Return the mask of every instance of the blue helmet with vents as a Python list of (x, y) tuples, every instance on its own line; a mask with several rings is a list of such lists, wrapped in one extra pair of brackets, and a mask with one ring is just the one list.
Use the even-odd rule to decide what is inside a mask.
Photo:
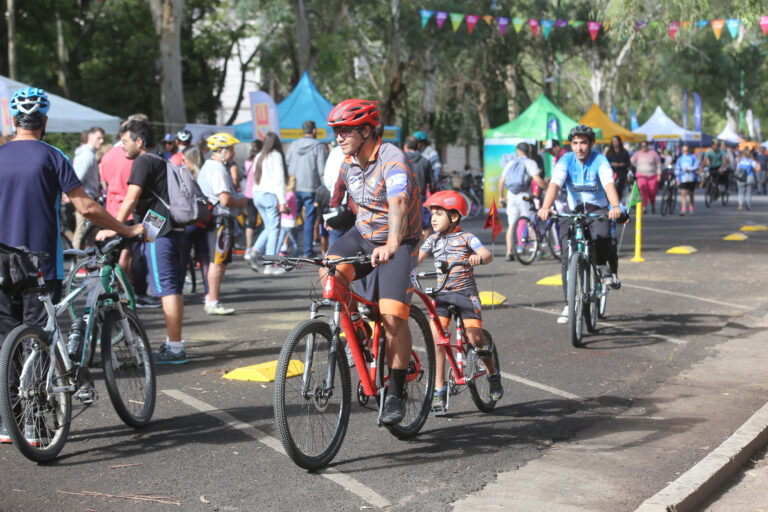
[(16, 91), (13, 95), (10, 101), (10, 109), (11, 115), (15, 117), (20, 113), (29, 115), (38, 112), (44, 115), (47, 113), (50, 107), (50, 101), (43, 89), (28, 87)]

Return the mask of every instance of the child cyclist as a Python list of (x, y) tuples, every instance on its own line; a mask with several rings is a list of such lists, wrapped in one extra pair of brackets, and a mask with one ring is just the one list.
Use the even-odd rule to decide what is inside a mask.
[[(431, 254), (436, 261), (454, 263), (460, 261), (468, 261), (473, 266), (490, 263), (493, 258), (492, 253), (484, 247), (476, 236), (461, 229), (459, 225), (461, 217), (467, 215), (468, 207), (466, 200), (455, 191), (441, 191), (432, 195), (424, 204), (431, 212), (431, 225), (434, 231), (421, 246), (418, 259), (419, 264)], [(441, 277), (448, 281), (436, 300), (436, 310), (443, 327), (447, 327), (450, 321), (448, 310), (449, 305), (458, 306), (470, 344), (482, 351), (486, 346), (482, 328), (481, 305), (471, 267), (453, 268), (449, 275)], [(445, 351), (442, 346), (436, 344), (436, 378), (432, 409), (436, 415), (444, 415), (447, 401), (447, 391), (445, 366), (446, 362)], [(491, 357), (487, 357), (482, 359), (486, 366), (491, 398), (498, 401), (504, 395), (500, 377)], [(433, 338), (436, 342), (439, 338), (434, 325), (432, 325)]]

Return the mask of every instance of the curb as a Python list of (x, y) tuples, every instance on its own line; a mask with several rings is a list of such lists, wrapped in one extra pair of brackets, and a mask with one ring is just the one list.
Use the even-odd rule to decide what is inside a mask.
[(644, 502), (637, 508), (635, 512), (683, 512), (692, 511), (739, 470), (753, 453), (768, 443), (768, 402), (751, 417), (732, 435), (711, 453), (665, 488)]

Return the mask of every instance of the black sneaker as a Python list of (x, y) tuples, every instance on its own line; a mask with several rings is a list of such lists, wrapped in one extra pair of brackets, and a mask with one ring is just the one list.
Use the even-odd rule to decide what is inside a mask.
[(381, 423), (385, 425), (392, 425), (400, 423), (405, 416), (405, 403), (402, 399), (392, 395), (388, 395), (385, 401), (383, 411), (381, 418)]
[(135, 303), (136, 307), (141, 309), (148, 308), (146, 309), (155, 308), (159, 308), (163, 305), (160, 300), (150, 296), (146, 295), (140, 295), (135, 297)]
[(500, 400), (503, 396), (503, 387), (501, 381), (501, 377), (498, 373), (494, 375), (487, 375), (487, 379), (489, 386), (489, 390), (490, 398), (495, 401)]

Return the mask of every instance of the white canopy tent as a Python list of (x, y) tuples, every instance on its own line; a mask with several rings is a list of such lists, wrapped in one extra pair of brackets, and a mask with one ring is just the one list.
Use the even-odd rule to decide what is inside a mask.
[(678, 125), (665, 114), (659, 105), (651, 116), (642, 126), (632, 131), (646, 135), (648, 141), (676, 141), (680, 140), (692, 142), (701, 141), (701, 133), (684, 129)]
[[(108, 134), (117, 135), (120, 125), (120, 118), (112, 116), (51, 93), (46, 92), (51, 102), (51, 107), (48, 113), (47, 132), (79, 133), (92, 127), (99, 126)], [(0, 75), (0, 80), (4, 83), (8, 90), (10, 98), (16, 90), (31, 86), (17, 81), (4, 76)]]
[(731, 144), (737, 144), (743, 141), (743, 140), (727, 123), (725, 127), (718, 136), (717, 134), (717, 139)]

